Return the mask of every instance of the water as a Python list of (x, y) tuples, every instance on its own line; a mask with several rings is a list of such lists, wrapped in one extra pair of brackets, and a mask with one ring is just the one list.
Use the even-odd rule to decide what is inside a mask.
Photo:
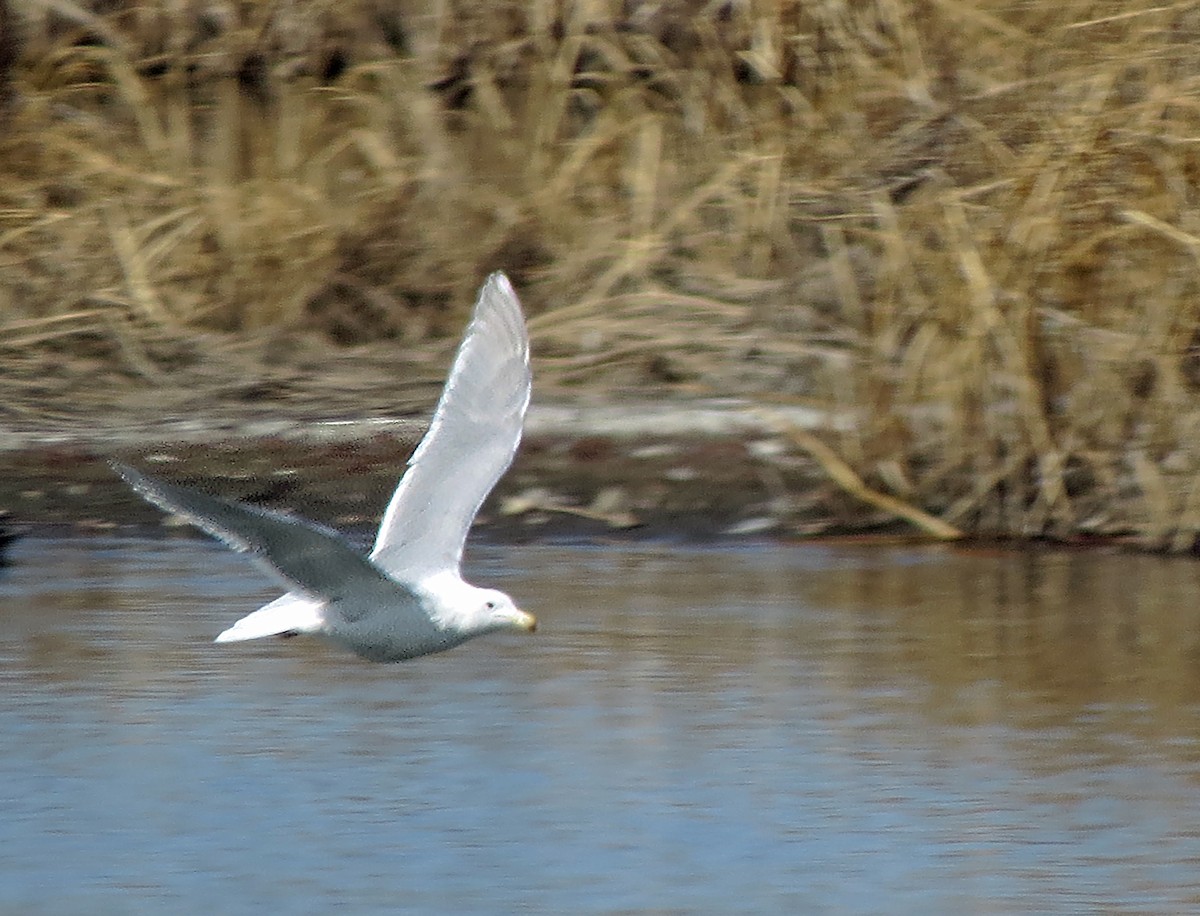
[(740, 550), (497, 548), (474, 552), (475, 578), (509, 590), (542, 619), (537, 635), (486, 637), (444, 654), (397, 666), (375, 666), (312, 641), (213, 647), (210, 637), (274, 592), (249, 563), (203, 540), (24, 540), (0, 583), (0, 913), (325, 912), (340, 904), (356, 912), (760, 912), (855, 913), (1186, 912), (1200, 907), (1200, 567), (1189, 561), (1092, 553), (974, 554), (948, 550), (804, 547)]

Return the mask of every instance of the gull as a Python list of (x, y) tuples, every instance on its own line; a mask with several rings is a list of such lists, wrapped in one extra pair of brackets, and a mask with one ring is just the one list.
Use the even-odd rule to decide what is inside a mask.
[(157, 479), (116, 462), (113, 468), (145, 499), (182, 518), (240, 552), (248, 554), (287, 587), (287, 593), (241, 619), (214, 639), (220, 644), (276, 636), (320, 634), (372, 661), (400, 661), (449, 649), (472, 637), (496, 631), (534, 631), (537, 621), (501, 591), (473, 586), (462, 579), (460, 567), (465, 538), (482, 502), (511, 463), (519, 443), (531, 389), (528, 336), (519, 301), (507, 277), (497, 271), (485, 281), (426, 434), (408, 461), (408, 466), (383, 516), (373, 549), (366, 557), (349, 545), (337, 532), (306, 520), (226, 500)]

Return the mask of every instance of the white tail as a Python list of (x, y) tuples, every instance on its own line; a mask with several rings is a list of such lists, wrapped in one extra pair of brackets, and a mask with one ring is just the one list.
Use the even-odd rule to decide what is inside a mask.
[(292, 593), (288, 593), (237, 621), (233, 626), (219, 634), (214, 641), (220, 643), (244, 641), (287, 633), (314, 633), (320, 631), (324, 622), (321, 614), (322, 604), (315, 600)]

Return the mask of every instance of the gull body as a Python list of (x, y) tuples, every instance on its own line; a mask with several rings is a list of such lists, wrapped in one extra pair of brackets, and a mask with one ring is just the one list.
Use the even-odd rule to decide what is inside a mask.
[(431, 423), (387, 507), (371, 553), (364, 557), (333, 531), (309, 521), (213, 497), (199, 491), (161, 481), (121, 464), (114, 467), (142, 497), (181, 517), (256, 560), (288, 588), (287, 593), (239, 620), (214, 641), (226, 643), (283, 635), (321, 634), (372, 661), (399, 661), (449, 649), (474, 636), (502, 630), (533, 631), (536, 620), (501, 591), (473, 586), (460, 577), (461, 556), (468, 530), (482, 502), (511, 463), (519, 443), (531, 389), (528, 335), (519, 302), (506, 276), (496, 272), (483, 285)]

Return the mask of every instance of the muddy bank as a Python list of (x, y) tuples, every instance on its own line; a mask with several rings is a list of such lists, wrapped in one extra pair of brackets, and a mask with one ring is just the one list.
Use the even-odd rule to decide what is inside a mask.
[[(809, 458), (797, 452), (751, 406), (731, 400), (591, 406), (533, 405), (519, 457), (480, 513), (477, 535), (496, 540), (646, 538), (701, 540), (757, 537), (784, 538), (875, 528), (906, 530), (893, 519), (855, 503)], [(12, 425), (0, 437), (0, 502), (13, 524), (32, 531), (93, 532), (170, 527), (177, 524), (131, 494), (106, 465), (106, 458), (119, 458), (176, 481), (197, 484), (222, 495), (296, 512), (367, 538), (377, 522), (410, 453), (424, 429), (425, 418), (365, 417), (347, 419), (246, 416), (220, 414), (90, 424), (83, 418), (41, 427)], [(830, 421), (818, 411), (797, 407), (779, 411), (790, 423), (814, 430)]]

